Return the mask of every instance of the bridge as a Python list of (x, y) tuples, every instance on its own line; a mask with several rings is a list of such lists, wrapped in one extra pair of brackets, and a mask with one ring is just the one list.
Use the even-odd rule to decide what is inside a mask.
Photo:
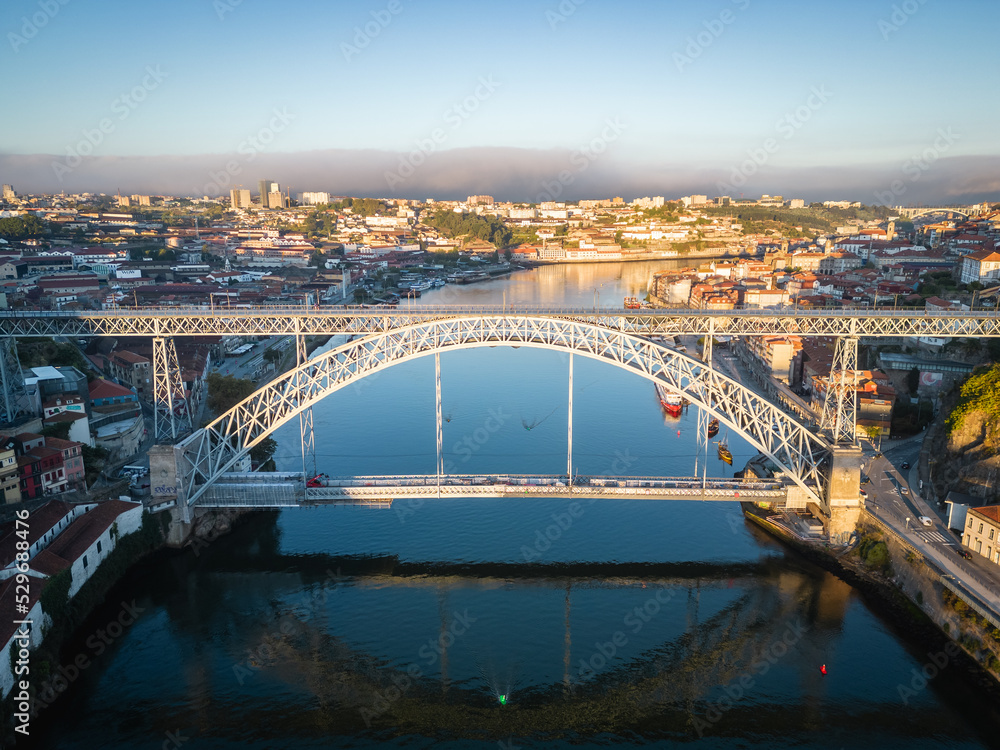
[(364, 504), (389, 506), (394, 500), (452, 497), (542, 497), (591, 502), (601, 498), (626, 498), (656, 500), (736, 501), (786, 502), (787, 488), (778, 481), (684, 477), (677, 478), (601, 475), (597, 476), (536, 474), (520, 475), (420, 475), (331, 477), (309, 480), (299, 473), (224, 473), (207, 490), (198, 503), (201, 508), (278, 508), (330, 504)]
[[(1000, 337), (1000, 319), (995, 313), (900, 310), (643, 310), (596, 308), (502, 307), (301, 308), (205, 309), (170, 308), (74, 313), (0, 313), (0, 333), (8, 343), (19, 336), (152, 336), (154, 343), (154, 393), (157, 436), (166, 441), (151, 451), (154, 505), (175, 505), (183, 522), (189, 522), (197, 506), (211, 507), (214, 485), (243, 466), (248, 451), (281, 425), (298, 416), (303, 446), (302, 485), (308, 475), (308, 456), (314, 454), (311, 409), (315, 402), (355, 381), (402, 362), (433, 354), (436, 360), (438, 468), (434, 476), (412, 486), (390, 477), (377, 489), (324, 488), (329, 496), (355, 497), (452, 494), (460, 486), (465, 494), (511, 494), (510, 484), (450, 485), (443, 466), (440, 396), (440, 352), (456, 349), (503, 346), (528, 346), (569, 353), (569, 423), (565, 496), (587, 491), (599, 496), (622, 496), (629, 486), (576, 486), (572, 455), (572, 374), (574, 354), (600, 360), (629, 371), (685, 396), (706, 420), (711, 415), (743, 437), (774, 463), (787, 508), (812, 508), (824, 518), (831, 533), (849, 533), (859, 512), (860, 453), (855, 444), (855, 376), (858, 339), (901, 336)], [(206, 335), (294, 335), (300, 363), (203, 428), (192, 432), (189, 415), (174, 408), (182, 388), (173, 338)], [(761, 396), (711, 368), (713, 337), (790, 334), (836, 337), (831, 383), (818, 434)], [(306, 335), (349, 334), (356, 339), (311, 360), (306, 358)], [(702, 359), (696, 359), (651, 338), (692, 333), (706, 337)], [(517, 494), (564, 494), (558, 484), (518, 485)], [(646, 488), (679, 500), (683, 488), (667, 483)]]
[(974, 215), (974, 207), (964, 206), (922, 207), (904, 207), (898, 206), (891, 209), (902, 217), (911, 219), (923, 215), (935, 213), (950, 213), (959, 214), (968, 219)]

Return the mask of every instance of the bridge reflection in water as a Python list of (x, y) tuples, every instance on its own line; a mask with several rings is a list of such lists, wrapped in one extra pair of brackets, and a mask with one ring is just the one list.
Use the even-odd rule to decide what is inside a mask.
[[(280, 695), (291, 695), (310, 708), (310, 727), (289, 725), (284, 699), (254, 703), (252, 716), (238, 703), (216, 701), (202, 719), (206, 726), (242, 726), (258, 738), (318, 731), (347, 735), (390, 729), (394, 734), (477, 739), (548, 734), (559, 737), (640, 731), (694, 739), (706, 730), (718, 737), (802, 731), (821, 714), (823, 686), (817, 665), (825, 661), (826, 642), (842, 630), (851, 588), (834, 577), (775, 558), (743, 563), (606, 563), (522, 564), (402, 563), (394, 558), (332, 558), (312, 554), (267, 560), (267, 586), (253, 597), (256, 624), (233, 629), (245, 640), (228, 644), (238, 662), (253, 654), (252, 673)], [(214, 564), (213, 585), (229, 589), (249, 573), (245, 560)], [(408, 612), (415, 595), (435, 611), (414, 622), (381, 619), (395, 604)], [(370, 653), (369, 649), (386, 649), (382, 632), (402, 628), (419, 649)], [(527, 614), (532, 625), (504, 620), (515, 598), (514, 612), (530, 603), (545, 615)], [(370, 632), (362, 644), (336, 611), (345, 609)], [(285, 602), (289, 591), (311, 591), (313, 606)], [(728, 687), (741, 685), (745, 696), (720, 711)], [(201, 595), (216, 622), (225, 605)], [(206, 689), (211, 689), (210, 661), (201, 662)], [(379, 601), (378, 611), (354, 606), (359, 601)], [(610, 598), (612, 606), (594, 604)]]

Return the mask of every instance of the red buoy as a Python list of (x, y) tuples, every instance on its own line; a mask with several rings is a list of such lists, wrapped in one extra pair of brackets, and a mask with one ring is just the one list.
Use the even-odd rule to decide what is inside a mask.
[(825, 664), (821, 666), (820, 670), (823, 675), (826, 675), (827, 673), (827, 669)]
[(681, 430), (679, 428), (677, 432), (678, 438), (681, 434)]

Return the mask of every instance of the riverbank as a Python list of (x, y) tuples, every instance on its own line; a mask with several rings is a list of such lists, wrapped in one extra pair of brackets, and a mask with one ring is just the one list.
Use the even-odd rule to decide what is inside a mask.
[[(40, 597), (46, 620), (44, 639), (31, 654), (31, 705), (29, 725), (34, 724), (90, 667), (94, 659), (104, 653), (135, 620), (141, 610), (130, 597), (131, 585), (139, 571), (159, 555), (191, 551), (196, 555), (217, 538), (232, 531), (249, 511), (233, 510), (206, 513), (199, 517), (186, 544), (179, 548), (168, 544), (170, 515), (144, 512), (141, 525), (137, 531), (122, 538), (75, 595), (70, 599), (71, 571), (67, 569), (47, 579)], [(23, 719), (15, 720), (15, 698), (17, 691), (13, 690), (0, 704), (0, 748), (31, 741), (13, 730), (15, 725), (24, 723)], [(112, 616), (98, 616), (109, 607), (113, 610)], [(110, 605), (121, 597), (118, 606)]]
[(770, 518), (771, 513), (749, 503), (741, 503), (746, 520), (782, 542), (811, 562), (832, 573), (859, 591), (868, 603), (902, 631), (917, 638), (928, 651), (929, 662), (913, 681), (899, 685), (900, 697), (905, 699), (908, 691), (920, 690), (941, 671), (951, 666), (966, 670), (979, 688), (1000, 700), (1000, 662), (996, 661), (997, 637), (1000, 633), (942, 583), (942, 578), (931, 569), (917, 550), (887, 531), (874, 517), (864, 511), (858, 525), (858, 541), (854, 546), (839, 553), (825, 543), (804, 540)]

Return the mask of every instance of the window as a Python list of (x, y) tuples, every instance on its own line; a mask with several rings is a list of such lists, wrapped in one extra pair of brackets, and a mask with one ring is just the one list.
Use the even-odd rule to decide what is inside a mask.
[(973, 519), (970, 517), (969, 517), (967, 525), (968, 528), (972, 528), (973, 523)]
[(102, 551), (102, 543), (103, 542), (99, 541), (97, 543), (97, 551), (99, 555)]
[(84, 555), (83, 558), (83, 567), (86, 569), (88, 566), (88, 559), (86, 555)]
[(989, 531), (989, 538), (990, 540), (994, 539), (994, 535), (995, 531), (992, 527)]
[(984, 527), (983, 523), (980, 523), (978, 529), (978, 533), (982, 534), (983, 533)]

